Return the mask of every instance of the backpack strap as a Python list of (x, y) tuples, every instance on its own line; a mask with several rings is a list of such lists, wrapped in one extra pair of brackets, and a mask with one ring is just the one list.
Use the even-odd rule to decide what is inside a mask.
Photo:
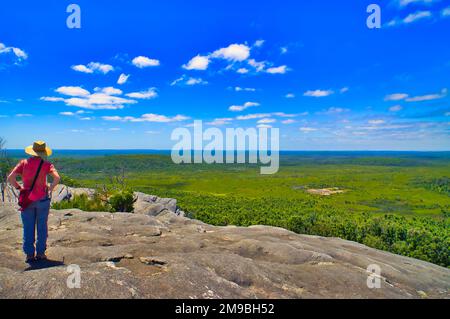
[(31, 193), (35, 185), (37, 179), (39, 175), (44, 162), (44, 161), (42, 158), (41, 161), (39, 165), (38, 169), (34, 178), (33, 182), (29, 191)]

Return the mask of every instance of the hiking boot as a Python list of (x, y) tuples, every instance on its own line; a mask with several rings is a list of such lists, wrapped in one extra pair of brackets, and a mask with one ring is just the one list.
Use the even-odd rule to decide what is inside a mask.
[(40, 254), (36, 256), (35, 259), (37, 261), (43, 261), (47, 260), (47, 256), (44, 254)]
[(35, 259), (34, 255), (30, 255), (26, 257), (25, 263), (29, 264), (34, 262), (35, 261), (37, 260)]

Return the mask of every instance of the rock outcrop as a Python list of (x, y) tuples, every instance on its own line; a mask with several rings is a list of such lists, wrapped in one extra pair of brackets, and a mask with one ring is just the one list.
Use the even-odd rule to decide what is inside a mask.
[[(177, 205), (177, 200), (170, 198), (163, 198), (139, 192), (134, 192), (134, 196), (135, 200), (133, 213), (138, 214), (143, 214), (152, 216), (156, 216), (164, 212), (173, 212), (180, 216), (185, 216), (185, 214)], [(52, 197), (52, 203), (58, 203), (67, 200), (69, 200), (75, 196), (85, 194), (91, 198), (94, 196), (95, 190), (88, 188), (74, 188), (63, 185), (58, 185), (53, 192)]]
[(70, 187), (63, 185), (59, 184), (55, 189), (52, 194), (52, 203), (56, 203), (61, 202), (67, 200), (69, 200), (75, 196), (79, 195), (84, 194), (91, 198), (93, 197), (95, 193), (95, 189), (85, 188), (76, 188)]
[[(174, 200), (137, 193), (136, 214), (94, 212), (90, 213), (76, 210), (51, 211), (49, 222), (48, 261), (36, 263), (31, 266), (25, 265), (21, 247), (21, 226), (20, 217), (13, 205), (7, 204), (0, 205), (0, 298), (450, 298), (450, 270), (425, 262), (372, 249), (363, 245), (339, 239), (300, 235), (279, 228), (256, 226), (247, 228), (235, 227), (216, 227), (183, 217)], [(379, 289), (370, 289), (367, 284), (369, 274), (367, 270), (369, 265), (378, 265), (381, 269)], [(80, 272), (80, 289), (68, 285), (79, 266)]]
[(165, 212), (170, 212), (174, 213), (179, 216), (185, 216), (185, 214), (177, 205), (176, 199), (166, 198), (159, 198), (159, 197), (138, 192), (134, 192), (134, 196), (136, 200), (134, 204), (134, 214), (143, 214), (151, 216), (157, 216)]

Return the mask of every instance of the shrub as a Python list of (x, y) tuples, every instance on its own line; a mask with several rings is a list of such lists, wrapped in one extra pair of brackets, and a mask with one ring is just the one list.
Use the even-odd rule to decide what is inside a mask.
[(90, 198), (85, 194), (80, 194), (82, 195), (77, 195), (73, 197), (70, 201), (61, 201), (63, 202), (53, 204), (52, 207), (54, 209), (73, 209), (73, 208), (91, 212), (107, 212), (111, 211), (111, 207), (108, 203), (103, 201), (99, 197)]
[(133, 192), (129, 190), (122, 190), (114, 193), (109, 197), (108, 201), (111, 206), (112, 210), (115, 212), (133, 212), (134, 209), (133, 206), (136, 200), (134, 198)]
[(84, 194), (74, 196), (71, 200), (53, 204), (52, 209), (71, 209), (73, 208), (85, 211), (110, 212), (112, 213), (117, 212), (133, 212), (133, 206), (135, 201), (134, 196), (132, 191), (128, 190), (117, 191), (110, 195), (106, 191), (97, 190), (92, 198)]

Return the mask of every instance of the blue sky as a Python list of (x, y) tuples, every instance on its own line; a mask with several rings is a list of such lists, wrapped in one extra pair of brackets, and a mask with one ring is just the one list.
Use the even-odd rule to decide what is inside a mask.
[[(196, 120), (221, 128), (270, 126), (280, 128), (281, 148), (285, 150), (450, 150), (449, 126), (450, 118), (450, 2), (442, 0), (336, 1), (104, 1), (54, 1), (2, 2), (0, 10), (0, 135), (7, 139), (9, 148), (21, 148), (40, 138), (56, 149), (110, 149), (171, 149), (170, 133), (177, 127), (188, 126)], [(368, 29), (366, 8), (372, 2), (381, 6), (382, 29)], [(72, 2), (81, 7), (81, 29), (68, 29), (66, 8)]]

